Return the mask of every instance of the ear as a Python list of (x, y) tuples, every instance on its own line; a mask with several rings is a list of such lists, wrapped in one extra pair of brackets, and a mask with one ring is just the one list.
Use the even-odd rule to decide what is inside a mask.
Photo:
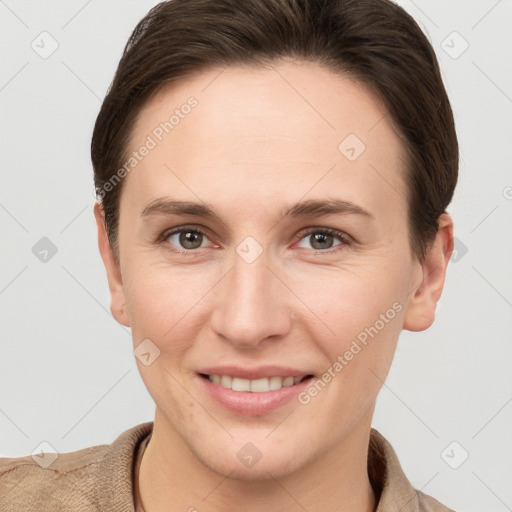
[(425, 259), (421, 264), (422, 270), (422, 282), (413, 293), (407, 307), (403, 328), (412, 331), (421, 331), (429, 328), (434, 322), (437, 303), (441, 296), (445, 280), (447, 266), (454, 248), (453, 235), (453, 222), (449, 214), (442, 214), (439, 219), (437, 235), (433, 244), (427, 253)]
[(99, 249), (106, 271), (111, 298), (111, 312), (115, 319), (121, 324), (130, 327), (127, 311), (120, 265), (112, 250), (106, 229), (104, 217), (104, 211), (100, 202), (95, 202), (94, 211), (98, 232), (98, 243)]

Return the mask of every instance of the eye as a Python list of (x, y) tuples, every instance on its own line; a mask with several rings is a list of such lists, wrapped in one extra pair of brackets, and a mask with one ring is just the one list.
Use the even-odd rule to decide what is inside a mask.
[(162, 240), (165, 241), (179, 249), (186, 249), (180, 252), (192, 251), (204, 247), (207, 240), (206, 234), (196, 228), (188, 228), (181, 228), (168, 232), (163, 235)]
[[(350, 239), (345, 233), (328, 228), (312, 228), (302, 236), (297, 246), (308, 249), (311, 248), (317, 252), (333, 252), (337, 247), (349, 245)], [(161, 241), (169, 243), (175, 251), (183, 253), (190, 252), (206, 247), (209, 240), (205, 232), (197, 228), (187, 227), (181, 227), (170, 231), (165, 232), (161, 237)], [(305, 246), (310, 243), (310, 247)]]
[(318, 252), (321, 251), (332, 252), (328, 250), (341, 246), (348, 245), (349, 243), (349, 239), (347, 235), (339, 231), (326, 228), (321, 229), (317, 228), (310, 230), (304, 234), (299, 243), (299, 246), (305, 248), (311, 248), (303, 245), (309, 243), (312, 248)]

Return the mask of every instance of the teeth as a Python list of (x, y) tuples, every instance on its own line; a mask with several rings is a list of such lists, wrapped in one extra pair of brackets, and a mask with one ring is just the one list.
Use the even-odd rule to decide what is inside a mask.
[(232, 377), (228, 376), (221, 376), (220, 385), (226, 388), (231, 388), (232, 386)]
[(250, 391), (253, 392), (265, 392), (269, 391), (269, 379), (267, 378), (262, 378), (260, 379), (251, 380), (250, 383)]
[(283, 387), (288, 387), (293, 385), (294, 381), (293, 377), (286, 377), (283, 381), (282, 383)]
[(281, 388), (282, 386), (282, 378), (280, 377), (271, 377), (269, 380), (269, 390), (276, 390)]
[(251, 387), (251, 382), (249, 379), (237, 378), (233, 378), (231, 388), (235, 391), (250, 391)]
[(262, 378), (253, 380), (222, 375), (209, 375), (209, 380), (214, 383), (222, 386), (222, 387), (236, 391), (255, 392), (267, 392), (273, 390), (277, 390), (283, 387), (288, 387), (301, 382), (302, 377), (282, 377), (276, 376), (268, 378)]

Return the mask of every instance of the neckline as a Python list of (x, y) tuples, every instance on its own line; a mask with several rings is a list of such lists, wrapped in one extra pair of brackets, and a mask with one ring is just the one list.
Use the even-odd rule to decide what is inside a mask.
[(134, 467), (134, 492), (133, 496), (134, 502), (134, 512), (146, 512), (143, 506), (141, 498), (139, 486), (139, 482), (140, 468), (143, 456), (148, 444), (151, 437), (150, 433), (141, 443), (138, 450), (136, 459)]
[[(387, 440), (373, 427), (370, 431), (368, 453), (368, 472), (376, 500), (376, 512), (383, 510), (391, 504), (400, 502), (402, 506), (410, 504), (410, 510), (418, 511), (417, 492), (412, 486), (404, 474), (395, 452)], [(133, 477), (132, 487), (133, 507), (134, 512), (146, 512), (142, 503), (139, 486), (140, 467), (142, 459), (152, 435), (152, 427), (139, 444), (132, 473)], [(148, 428), (152, 423), (143, 426)]]

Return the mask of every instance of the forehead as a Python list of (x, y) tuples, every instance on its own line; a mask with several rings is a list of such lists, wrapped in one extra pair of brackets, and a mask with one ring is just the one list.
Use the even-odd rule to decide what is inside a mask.
[(135, 191), (141, 207), (158, 196), (180, 194), (196, 200), (203, 197), (209, 202), (215, 199), (235, 202), (234, 192), (241, 200), (240, 206), (261, 202), (265, 197), (271, 204), (278, 196), (285, 200), (298, 200), (297, 194), (309, 190), (318, 196), (338, 190), (346, 199), (384, 207), (392, 200), (403, 201), (406, 194), (403, 177), (403, 148), (383, 105), (368, 89), (348, 77), (337, 74), (318, 64), (307, 62), (281, 62), (268, 67), (215, 68), (201, 73), (161, 91), (145, 105), (139, 114), (132, 133), (129, 154), (147, 144), (152, 147), (127, 176), (127, 191)]

